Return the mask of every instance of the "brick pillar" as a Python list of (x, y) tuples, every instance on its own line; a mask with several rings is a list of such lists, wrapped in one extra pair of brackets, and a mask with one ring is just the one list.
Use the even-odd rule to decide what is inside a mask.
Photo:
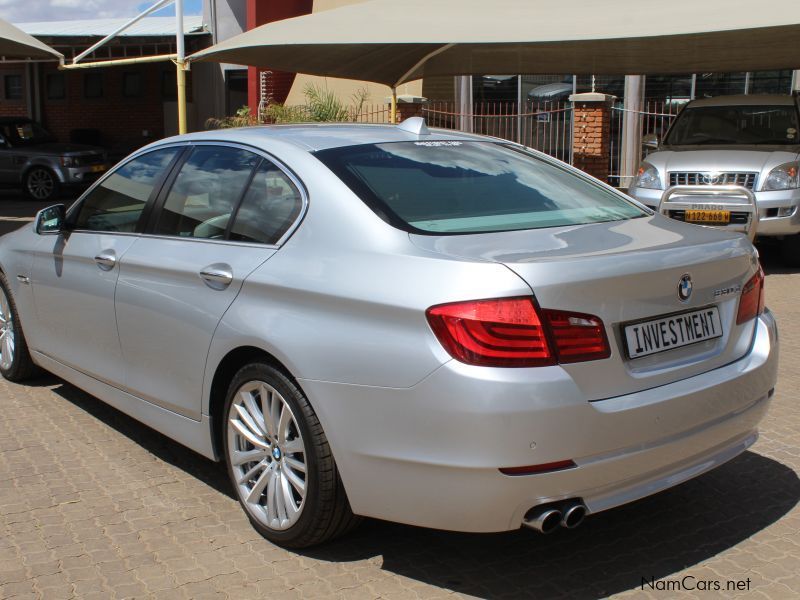
[[(397, 121), (400, 123), (409, 118), (417, 116), (423, 117), (424, 115), (422, 110), (427, 102), (427, 99), (422, 97), (407, 95), (399, 95), (397, 101)], [(387, 104), (391, 104), (391, 97), (387, 97), (386, 102)]]
[(574, 166), (603, 181), (607, 181), (610, 169), (611, 109), (615, 97), (600, 93), (582, 93), (570, 96), (574, 108), (573, 119), (573, 162)]

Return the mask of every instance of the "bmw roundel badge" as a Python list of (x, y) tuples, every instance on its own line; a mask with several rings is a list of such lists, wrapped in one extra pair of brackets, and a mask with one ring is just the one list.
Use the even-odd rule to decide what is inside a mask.
[(684, 274), (681, 278), (678, 287), (678, 294), (679, 300), (683, 302), (687, 302), (690, 298), (692, 294), (693, 286), (692, 279), (689, 274)]

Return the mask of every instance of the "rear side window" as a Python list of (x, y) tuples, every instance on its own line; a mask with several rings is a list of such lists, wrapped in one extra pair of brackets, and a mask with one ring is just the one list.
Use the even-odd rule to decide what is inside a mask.
[(296, 220), (302, 209), (302, 197), (297, 187), (285, 173), (273, 164), (265, 160), (257, 171), (238, 211), (230, 231), (230, 240), (272, 244), (276, 244)]
[(500, 143), (449, 141), (420, 141), (359, 145), (320, 151), (314, 154), (342, 180), (383, 219), (406, 231), (431, 234), (448, 234), (519, 230), (631, 219), (647, 214), (625, 198), (551, 163)]
[(118, 232), (129, 233), (134, 232), (147, 202), (159, 181), (180, 149), (174, 147), (151, 151), (128, 162), (107, 177), (83, 200), (73, 221), (73, 229), (103, 232)]
[(182, 166), (170, 190), (159, 217), (154, 234), (207, 239), (223, 239), (233, 212), (242, 196), (260, 157), (251, 152), (235, 148), (211, 146), (198, 146)]

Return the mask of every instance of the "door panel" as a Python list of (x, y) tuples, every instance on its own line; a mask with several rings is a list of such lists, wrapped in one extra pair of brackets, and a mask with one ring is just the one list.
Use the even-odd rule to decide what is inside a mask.
[(275, 252), (274, 248), (175, 238), (142, 237), (125, 255), (120, 264), (120, 275), (116, 295), (117, 322), (126, 367), (125, 386), (131, 393), (178, 413), (199, 420), (201, 407), (203, 376), (208, 352), (215, 329), (241, 288), (244, 279)]
[(37, 350), (69, 366), (113, 385), (121, 386), (124, 376), (122, 358), (115, 320), (114, 295), (119, 269), (114, 265), (98, 264), (94, 257), (113, 254), (118, 261), (136, 240), (135, 236), (97, 233), (75, 232), (68, 236), (44, 236), (45, 242), (38, 246), (33, 266), (32, 277), (33, 294), (38, 320)]

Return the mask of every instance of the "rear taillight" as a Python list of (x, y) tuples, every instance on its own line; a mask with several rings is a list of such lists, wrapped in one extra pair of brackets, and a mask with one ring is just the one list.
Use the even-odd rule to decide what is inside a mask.
[(741, 293), (737, 317), (737, 325), (741, 324), (754, 318), (763, 313), (765, 305), (764, 283), (765, 279), (764, 273), (760, 265), (758, 270), (744, 286)]
[(595, 316), (552, 310), (538, 311), (531, 297), (521, 297), (461, 302), (431, 307), (427, 312), (428, 321), (437, 337), (449, 354), (460, 361), (471, 365), (501, 367), (533, 367), (606, 358), (611, 354), (602, 321)]
[(549, 326), (556, 349), (559, 363), (572, 363), (606, 358), (610, 356), (610, 348), (602, 321), (596, 317), (591, 315), (544, 309), (545, 318)]

